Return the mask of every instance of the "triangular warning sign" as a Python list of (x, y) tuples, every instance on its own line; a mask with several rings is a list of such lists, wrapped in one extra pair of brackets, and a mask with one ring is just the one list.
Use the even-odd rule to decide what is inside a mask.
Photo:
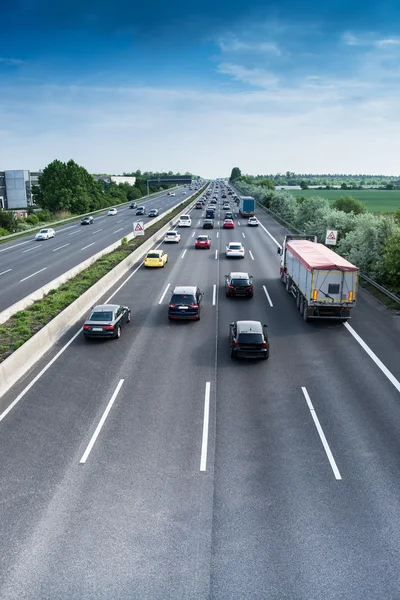
[(139, 221), (138, 223), (136, 223), (134, 230), (135, 232), (139, 231), (143, 231), (143, 227)]
[(328, 234), (327, 239), (330, 240), (335, 240), (336, 238), (335, 232), (332, 231)]

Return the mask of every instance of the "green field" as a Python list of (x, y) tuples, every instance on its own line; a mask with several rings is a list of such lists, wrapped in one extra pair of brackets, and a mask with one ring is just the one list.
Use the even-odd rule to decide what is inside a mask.
[(320, 196), (326, 198), (331, 202), (343, 196), (351, 196), (360, 200), (366, 207), (369, 212), (378, 213), (388, 212), (392, 213), (400, 209), (400, 190), (320, 190), (310, 189), (308, 190), (285, 190), (296, 196)]

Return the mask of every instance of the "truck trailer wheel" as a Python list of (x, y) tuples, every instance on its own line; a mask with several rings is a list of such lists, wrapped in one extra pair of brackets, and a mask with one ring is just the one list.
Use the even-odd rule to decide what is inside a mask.
[(306, 323), (307, 322), (309, 318), (309, 314), (307, 302), (305, 301), (304, 300), (303, 307), (303, 319)]
[(300, 290), (297, 290), (296, 299), (296, 306), (299, 310), (300, 306), (300, 299), (301, 295), (299, 291)]
[(303, 294), (299, 294), (300, 298), (299, 299), (299, 311), (301, 315), (303, 315), (304, 303), (304, 299), (302, 295)]

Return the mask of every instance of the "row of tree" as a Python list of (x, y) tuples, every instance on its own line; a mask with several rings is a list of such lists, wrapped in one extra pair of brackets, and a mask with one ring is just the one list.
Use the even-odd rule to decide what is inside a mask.
[[(83, 167), (71, 160), (66, 163), (54, 159), (43, 171), (39, 178), (39, 186), (32, 189), (35, 204), (53, 214), (63, 211), (73, 214), (81, 214), (124, 202), (138, 199), (147, 194), (147, 180), (173, 174), (172, 172), (164, 173), (147, 172), (143, 174), (139, 171), (129, 175), (136, 176), (136, 184), (123, 183), (118, 184), (106, 180), (106, 178), (96, 179)], [(149, 186), (150, 193), (171, 187), (170, 185), (157, 183)]]
[(365, 174), (352, 175), (344, 174), (298, 174), (288, 171), (284, 173), (271, 174), (251, 176), (242, 174), (239, 167), (234, 167), (231, 172), (230, 181), (243, 181), (247, 183), (256, 183), (265, 185), (266, 181), (272, 190), (277, 186), (301, 186), (303, 190), (311, 186), (319, 186), (323, 188), (340, 187), (343, 189), (360, 189), (371, 186), (386, 189), (400, 189), (400, 176), (369, 175)]
[(327, 229), (335, 229), (339, 231), (339, 241), (336, 251), (359, 267), (363, 273), (371, 275), (382, 284), (395, 292), (400, 294), (400, 210), (393, 215), (380, 216), (367, 212), (359, 201), (350, 197), (341, 198), (331, 205), (328, 199), (317, 196), (296, 198), (292, 193), (283, 190), (272, 191), (262, 186), (247, 183), (236, 178), (235, 185), (242, 194), (252, 196), (299, 230), (306, 234), (316, 235), (320, 242), (324, 242)]

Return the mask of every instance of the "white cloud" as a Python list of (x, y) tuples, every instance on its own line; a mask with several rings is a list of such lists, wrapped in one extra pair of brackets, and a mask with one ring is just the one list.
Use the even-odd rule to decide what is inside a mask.
[(400, 45), (400, 39), (398, 38), (385, 38), (387, 39), (382, 39), (375, 41), (375, 45), (378, 47), (383, 47)]
[(248, 52), (261, 53), (272, 54), (276, 56), (281, 56), (281, 51), (277, 45), (273, 43), (269, 42), (261, 42), (263, 41), (255, 42), (256, 41), (249, 42), (241, 41), (235, 38), (229, 41), (220, 41), (219, 44), (221, 50), (226, 53), (233, 52)]
[(345, 32), (343, 35), (343, 40), (345, 44), (345, 45), (352, 46), (357, 46), (362, 44), (362, 41), (350, 32)]
[(24, 62), (24, 61), (20, 59), (12, 58), (8, 58), (0, 57), (0, 63), (4, 64), (8, 66), (19, 66), (25, 63)]
[(222, 74), (231, 75), (235, 80), (255, 86), (263, 88), (273, 88), (277, 86), (279, 80), (277, 76), (267, 70), (259, 68), (247, 68), (241, 65), (229, 63), (222, 63), (218, 65), (218, 72)]

